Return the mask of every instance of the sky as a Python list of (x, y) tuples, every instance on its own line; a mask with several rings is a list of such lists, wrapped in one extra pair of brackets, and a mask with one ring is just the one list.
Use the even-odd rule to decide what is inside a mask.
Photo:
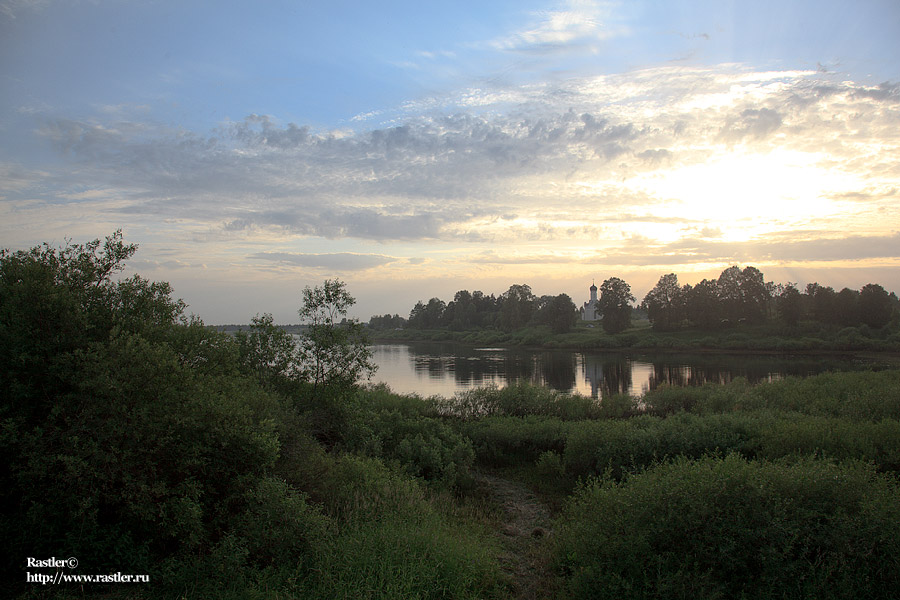
[(501, 294), (514, 284), (528, 284), (537, 295), (567, 293), (581, 306), (592, 283), (618, 276), (630, 284), (638, 301), (668, 272), (691, 284), (733, 265), (758, 267), (770, 281), (858, 289), (870, 281), (900, 293), (900, 3), (895, 0), (817, 1), (635, 1), (277, 2), (166, 0), (0, 0), (0, 247), (18, 249), (101, 239), (119, 229), (139, 249), (125, 273), (167, 282), (207, 324), (243, 323), (266, 311), (280, 323), (296, 323), (302, 289), (338, 277), (357, 301), (350, 314), (364, 320), (375, 314), (408, 314), (417, 300), (451, 300), (457, 289)]

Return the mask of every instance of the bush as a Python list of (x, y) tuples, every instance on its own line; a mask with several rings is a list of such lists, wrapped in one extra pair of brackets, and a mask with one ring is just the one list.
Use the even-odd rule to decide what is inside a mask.
[(422, 415), (429, 409), (424, 402), (415, 398), (393, 398), (383, 390), (373, 390), (371, 405), (362, 394), (352, 416), (348, 421), (343, 432), (341, 447), (346, 450), (380, 458), (390, 462), (395, 462), (408, 474), (447, 486), (455, 486), (466, 478), (475, 457), (471, 442), (456, 432), (443, 420)]
[(733, 454), (725, 458), (679, 459), (659, 465), (619, 483), (609, 479), (593, 480), (579, 489), (569, 503), (558, 527), (557, 563), (573, 597), (610, 598), (892, 598), (900, 585), (900, 495), (896, 481), (879, 475), (860, 463), (834, 464), (807, 459), (791, 464), (749, 462)]
[(503, 417), (497, 416), (462, 424), (461, 430), (472, 442), (480, 462), (497, 466), (519, 464), (533, 464), (543, 452), (550, 451), (562, 453), (565, 448), (569, 430), (573, 424), (553, 417), (532, 416), (528, 417)]
[(541, 453), (536, 462), (536, 470), (538, 475), (545, 478), (556, 479), (563, 477), (565, 473), (564, 465), (559, 454), (551, 450)]
[(305, 598), (484, 598), (498, 595), (502, 579), (492, 555), (497, 551), (492, 541), (471, 525), (464, 526), (449, 515), (438, 510), (428, 499), (424, 489), (417, 482), (389, 468), (378, 460), (345, 455), (338, 459), (322, 481), (316, 493), (339, 525), (332, 537), (318, 549), (315, 567), (304, 572), (296, 585), (295, 596)]
[(502, 388), (491, 386), (476, 388), (458, 393), (452, 399), (440, 401), (435, 400), (434, 409), (437, 414), (466, 420), (492, 416), (525, 416), (538, 415), (551, 416), (572, 420), (598, 417), (602, 409), (594, 399), (574, 394), (567, 394), (544, 387), (523, 382), (517, 382)]

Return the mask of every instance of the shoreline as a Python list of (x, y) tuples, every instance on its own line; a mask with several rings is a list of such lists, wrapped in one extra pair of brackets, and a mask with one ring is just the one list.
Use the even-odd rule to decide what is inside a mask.
[[(471, 336), (481, 332), (455, 332), (432, 330), (420, 336), (392, 336), (370, 335), (371, 344), (450, 343), (471, 347), (488, 345), (506, 348), (518, 348), (532, 350), (565, 350), (579, 352), (627, 352), (673, 354), (723, 354), (734, 355), (785, 356), (797, 355), (810, 356), (847, 356), (863, 358), (876, 358), (900, 365), (900, 349), (894, 348), (837, 347), (841, 342), (814, 338), (816, 343), (826, 347), (756, 347), (752, 346), (753, 337), (749, 337), (750, 346), (734, 341), (721, 340), (725, 345), (707, 345), (679, 344), (649, 345), (638, 342), (634, 344), (608, 344), (597, 345), (573, 342), (569, 343), (549, 339), (542, 343), (527, 342), (523, 343), (513, 339), (498, 339), (472, 340)], [(802, 339), (782, 337), (758, 336), (759, 340), (772, 340), (790, 346)], [(599, 340), (612, 342), (617, 336), (610, 336)], [(505, 334), (498, 332), (499, 336), (509, 337), (516, 334)], [(627, 331), (624, 336), (642, 334)], [(672, 338), (660, 337), (658, 341)]]

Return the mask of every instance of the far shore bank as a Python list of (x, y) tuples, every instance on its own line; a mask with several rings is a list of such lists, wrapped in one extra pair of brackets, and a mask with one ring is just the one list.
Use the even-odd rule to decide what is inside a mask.
[(369, 330), (370, 339), (374, 343), (450, 342), (473, 346), (519, 347), (535, 349), (560, 349), (578, 351), (633, 351), (695, 354), (712, 353), (775, 355), (783, 354), (871, 356), (900, 362), (900, 334), (883, 331), (869, 331), (864, 328), (846, 328), (834, 331), (812, 331), (800, 329), (790, 335), (777, 335), (768, 328), (749, 328), (712, 331), (653, 332), (649, 327), (636, 327), (619, 334), (610, 335), (597, 328), (579, 327), (565, 334), (554, 334), (548, 328), (534, 327), (511, 332), (490, 329), (470, 331), (430, 330)]

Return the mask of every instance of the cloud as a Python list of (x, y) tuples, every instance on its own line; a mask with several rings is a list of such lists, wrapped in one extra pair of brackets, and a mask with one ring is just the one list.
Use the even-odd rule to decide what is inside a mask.
[[(899, 121), (895, 85), (865, 86), (808, 71), (758, 72), (734, 65), (711, 68), (668, 67), (517, 88), (514, 101), (493, 89), (467, 91), (404, 117), (399, 125), (356, 131), (317, 131), (308, 125), (281, 122), (273, 116), (254, 114), (205, 134), (122, 117), (103, 111), (92, 119), (47, 119), (37, 133), (56, 148), (65, 162), (62, 169), (37, 173), (5, 168), (10, 177), (0, 184), (0, 194), (10, 202), (40, 199), (52, 204), (50, 189), (70, 198), (89, 190), (104, 190), (109, 200), (95, 199), (93, 206), (107, 221), (119, 218), (151, 227), (161, 220), (172, 220), (227, 236), (316, 236), (329, 239), (494, 243), (521, 240), (575, 240), (607, 246), (619, 229), (629, 233), (648, 227), (676, 227), (679, 223), (723, 231), (724, 221), (697, 222), (697, 216), (665, 210), (672, 198), (647, 185), (710, 163), (723, 142), (740, 143), (746, 155), (771, 153), (774, 148), (809, 158), (834, 177), (836, 187), (823, 189), (822, 199), (885, 207), (900, 185), (900, 168), (892, 158)], [(682, 185), (680, 201), (690, 202), (694, 188)], [(737, 181), (712, 182), (712, 189), (726, 190)]]
[(339, 271), (355, 271), (371, 269), (398, 261), (399, 259), (389, 256), (372, 254), (338, 253), (313, 254), (278, 252), (259, 252), (249, 256), (250, 259), (268, 261), (284, 265), (296, 266)]
[(569, 264), (580, 261), (570, 255), (549, 252), (545, 253), (541, 253), (523, 254), (519, 253), (507, 254), (490, 250), (479, 253), (465, 258), (466, 262), (477, 264), (504, 265), (554, 264)]
[(672, 243), (656, 245), (653, 252), (635, 253), (633, 248), (621, 248), (618, 253), (610, 253), (605, 258), (612, 264), (645, 265), (688, 264), (693, 262), (712, 263), (739, 262), (829, 262), (872, 259), (900, 258), (900, 232), (887, 235), (853, 236), (837, 237), (834, 233), (822, 232), (819, 237), (801, 240), (790, 239), (795, 233), (775, 234), (744, 242), (735, 242), (697, 238), (680, 240)]
[(5, 0), (0, 3), (0, 14), (9, 19), (16, 19), (20, 13), (27, 11), (33, 11), (42, 10), (50, 4), (50, 0)]
[(574, 45), (583, 45), (625, 34), (627, 30), (623, 27), (610, 25), (617, 4), (609, 2), (600, 2), (589, 0), (569, 0), (562, 10), (540, 12), (535, 15), (536, 21), (529, 26), (491, 42), (491, 46), (500, 50), (542, 54), (558, 52)]
[(758, 139), (764, 138), (778, 130), (782, 124), (782, 117), (774, 110), (765, 107), (758, 109), (746, 109), (741, 112), (739, 117), (729, 118), (721, 133), (722, 138), (731, 141), (739, 141), (748, 137)]
[(731, 242), (714, 238), (717, 232), (704, 231), (701, 238), (689, 238), (662, 244), (641, 236), (632, 236), (619, 245), (614, 245), (605, 250), (586, 253), (582, 250), (572, 251), (517, 252), (489, 250), (467, 256), (465, 262), (484, 265), (549, 265), (570, 264), (640, 267), (686, 265), (694, 263), (713, 264), (736, 263), (834, 262), (857, 261), (868, 259), (900, 259), (900, 232), (887, 235), (837, 237), (834, 232), (820, 232), (810, 239), (792, 240), (793, 233), (773, 234), (745, 242)]

